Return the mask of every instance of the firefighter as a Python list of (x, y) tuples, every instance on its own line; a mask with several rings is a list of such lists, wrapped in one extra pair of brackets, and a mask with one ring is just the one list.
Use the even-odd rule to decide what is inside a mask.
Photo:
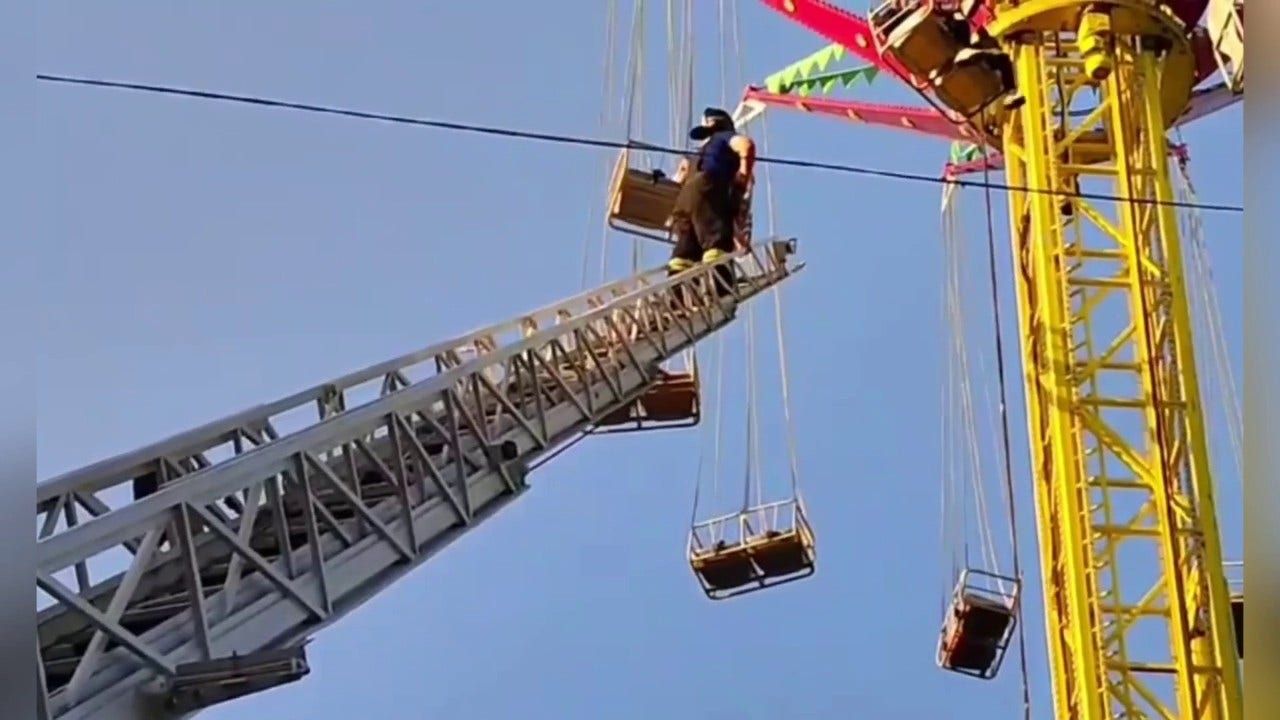
[[(689, 137), (701, 144), (693, 160), (682, 165), (675, 178), (682, 185), (671, 217), (675, 245), (668, 269), (670, 274), (676, 274), (701, 262), (713, 262), (735, 250), (735, 227), (752, 184), (755, 155), (754, 143), (746, 136), (738, 133), (731, 116), (720, 108), (706, 108), (701, 124), (691, 129)], [(721, 294), (727, 293), (732, 282), (732, 268), (727, 265), (719, 273), (721, 282), (716, 283)]]

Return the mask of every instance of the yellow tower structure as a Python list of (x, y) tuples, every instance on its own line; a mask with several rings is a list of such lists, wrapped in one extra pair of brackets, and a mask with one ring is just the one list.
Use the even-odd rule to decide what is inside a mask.
[(1034, 485), (1055, 717), (1076, 720), (1111, 718), (1242, 718), (1242, 684), (1216, 514), (1173, 190), (1166, 132), (1189, 98), (1194, 80), (1194, 62), (1186, 28), (1159, 3), (1149, 0), (999, 0), (989, 31), (1010, 54), (1025, 103), (1002, 118), (999, 131), (1009, 186), (1019, 188), (1008, 195)]

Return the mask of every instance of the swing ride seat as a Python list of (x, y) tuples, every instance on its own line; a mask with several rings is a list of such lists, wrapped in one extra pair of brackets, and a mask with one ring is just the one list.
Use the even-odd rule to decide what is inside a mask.
[(971, 59), (961, 58), (965, 51), (973, 49), (952, 34), (939, 10), (933, 2), (904, 3), (899, 0), (888, 0), (872, 13), (870, 21), (880, 54), (892, 57), (918, 80), (926, 82), (941, 103), (969, 120), (1011, 89), (1005, 87), (998, 72), (987, 59), (986, 51), (975, 53)]
[(954, 63), (931, 82), (934, 93), (938, 100), (967, 119), (975, 116), (1009, 90), (1004, 85), (997, 70), (990, 64), (985, 55), (977, 55), (973, 59)]
[(694, 373), (661, 371), (661, 376), (638, 397), (602, 418), (596, 425), (600, 428), (609, 428), (613, 432), (632, 430), (666, 429), (696, 425), (700, 419), (700, 385)]
[(756, 564), (766, 577), (778, 577), (787, 576), (802, 572), (811, 566), (810, 545), (798, 530), (785, 533), (769, 531), (760, 539), (751, 544), (752, 554)]
[(705, 587), (717, 591), (726, 591), (752, 584), (758, 574), (747, 549), (740, 545), (731, 546), (724, 541), (719, 541), (711, 552), (691, 559), (693, 568)]
[(1224, 563), (1224, 572), (1227, 580), (1231, 617), (1234, 631), (1237, 654), (1242, 660), (1244, 656), (1244, 591), (1243, 564), (1239, 561)]
[(1242, 660), (1244, 656), (1244, 597), (1243, 593), (1233, 593), (1230, 598), (1231, 612), (1235, 635), (1237, 654)]
[[(984, 679), (995, 678), (1007, 648), (1016, 619), (1019, 584), (1017, 580), (969, 568), (962, 574), (954, 592), (951, 604), (943, 625), (938, 650), (938, 664), (945, 669)], [(1001, 588), (1000, 584), (1007, 584), (1013, 588), (1012, 593)]]
[(707, 596), (714, 600), (724, 599), (798, 580), (813, 574), (816, 562), (814, 535), (798, 498), (754, 507), (742, 512), (715, 518), (695, 525), (690, 534), (689, 559), (691, 567)]
[(617, 231), (666, 242), (672, 214), (681, 185), (657, 171), (647, 171), (629, 166), (629, 150), (622, 150), (613, 174), (608, 207), (608, 225)]
[(948, 30), (931, 2), (905, 3), (900, 0), (887, 0), (871, 14), (869, 20), (880, 55), (894, 58), (905, 70), (921, 80), (926, 80), (949, 66), (961, 46)]

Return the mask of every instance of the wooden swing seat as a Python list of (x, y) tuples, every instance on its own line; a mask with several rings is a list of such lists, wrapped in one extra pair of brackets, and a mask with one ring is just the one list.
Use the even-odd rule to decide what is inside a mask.
[[(707, 549), (691, 549), (689, 559), (692, 570), (699, 579), (706, 594), (713, 599), (722, 599), (800, 579), (814, 573), (815, 565), (814, 538), (802, 516), (797, 512), (797, 520), (790, 530), (771, 530), (748, 536), (740, 541), (722, 540)], [(741, 515), (748, 516), (758, 512), (757, 508)]]
[(781, 577), (803, 572), (813, 566), (812, 545), (800, 532), (794, 530), (786, 533), (774, 532), (768, 533), (763, 537), (754, 541), (749, 545), (753, 559), (765, 578)]
[(890, 55), (906, 70), (920, 80), (925, 80), (949, 66), (961, 47), (954, 36), (950, 33), (939, 15), (935, 13), (930, 3), (924, 3), (912, 9), (899, 10), (901, 3), (896, 0), (891, 0), (871, 15), (878, 34), (882, 39), (881, 54)]
[(1009, 606), (992, 598), (965, 592), (954, 603), (948, 616), (940, 649), (940, 658), (943, 668), (981, 677), (992, 677), (1004, 648), (1004, 640), (1013, 622), (1013, 611)]
[(948, 25), (948, 21), (927, 1), (912, 7), (902, 8), (900, 0), (889, 0), (872, 13), (871, 21), (882, 55), (891, 56), (917, 80), (928, 84), (939, 102), (966, 118), (972, 118), (1012, 88), (1005, 87), (998, 72), (981, 53), (970, 59), (960, 59), (959, 55), (968, 47), (968, 41), (956, 37)]
[(697, 415), (699, 400), (699, 390), (697, 380), (689, 373), (671, 373), (656, 384), (638, 399), (642, 410), (648, 418), (656, 421), (669, 422), (688, 419)]
[(640, 429), (692, 425), (698, 421), (700, 414), (700, 388), (697, 378), (690, 372), (664, 372), (662, 376), (637, 398), (612, 412), (597, 423), (599, 427), (614, 427), (637, 423)]
[(1243, 593), (1233, 593), (1230, 599), (1231, 612), (1235, 635), (1236, 646), (1238, 657), (1243, 659), (1244, 655), (1244, 597)]
[(939, 101), (966, 118), (971, 118), (1007, 92), (998, 72), (981, 56), (970, 61), (954, 64), (932, 82), (934, 92)]
[(694, 571), (702, 580), (704, 585), (716, 591), (730, 591), (751, 584), (759, 577), (749, 551), (744, 545), (730, 545), (722, 542), (708, 554), (691, 558), (691, 565)]
[(666, 176), (628, 166), (629, 153), (623, 150), (614, 171), (610, 194), (608, 219), (610, 226), (621, 231), (653, 238), (650, 232), (667, 232), (681, 185)]
[(708, 551), (693, 554), (690, 559), (691, 568), (699, 578), (708, 594), (715, 599), (741, 594), (745, 588), (760, 589), (812, 574), (815, 565), (812, 540), (795, 531), (784, 533), (774, 533), (749, 540), (745, 543), (720, 543)]

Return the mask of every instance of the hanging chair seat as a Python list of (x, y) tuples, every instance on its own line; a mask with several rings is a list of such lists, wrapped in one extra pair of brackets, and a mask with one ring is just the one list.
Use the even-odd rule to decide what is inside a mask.
[(691, 564), (695, 572), (701, 579), (705, 585), (718, 591), (728, 591), (748, 585), (756, 581), (759, 575), (748, 549), (741, 545), (729, 545), (722, 540), (711, 552), (691, 557)]
[(712, 599), (724, 599), (804, 578), (815, 572), (816, 556), (814, 538), (798, 500), (788, 500), (755, 507), (740, 513), (720, 517), (695, 525), (690, 534), (689, 562), (705, 593)]
[[(944, 622), (938, 647), (938, 662), (941, 668), (988, 680), (996, 675), (1008, 645), (1016, 619), (1018, 584), (1016, 580), (971, 569), (963, 573), (954, 593), (951, 606)], [(1012, 593), (996, 589), (1001, 582), (1013, 588)]]
[(922, 2), (905, 6), (898, 0), (889, 0), (872, 13), (870, 20), (881, 55), (893, 58), (920, 82), (919, 89), (931, 88), (938, 101), (967, 119), (975, 116), (1009, 91), (991, 60), (1000, 49), (971, 47), (967, 37), (957, 37), (957, 33), (967, 33), (968, 27), (951, 26), (959, 22), (937, 10), (932, 2)]
[(935, 78), (932, 83), (934, 92), (939, 101), (966, 118), (972, 118), (1008, 91), (999, 74), (986, 55), (977, 55), (973, 59), (955, 63)]
[(1244, 655), (1244, 597), (1243, 593), (1233, 593), (1230, 599), (1231, 613), (1235, 636), (1237, 655), (1243, 659)]
[(1244, 659), (1244, 567), (1241, 561), (1223, 563), (1223, 569), (1227, 585), (1231, 618), (1234, 634), (1236, 652), (1238, 657)]
[(889, 0), (871, 14), (871, 21), (881, 54), (893, 57), (902, 67), (917, 78), (924, 81), (949, 66), (961, 46), (955, 37), (949, 32), (942, 19), (928, 2), (906, 7), (898, 0)]
[(670, 422), (688, 419), (696, 416), (699, 408), (699, 390), (697, 381), (691, 373), (670, 373), (638, 399), (641, 409), (647, 418), (660, 422)]
[(596, 424), (600, 428), (618, 428), (625, 430), (663, 429), (696, 425), (700, 418), (700, 385), (695, 373), (662, 371), (661, 376), (637, 398), (607, 415)]
[(944, 663), (948, 668), (981, 674), (986, 674), (994, 664), (999, 650), (999, 640), (1012, 621), (1012, 616), (1008, 608), (985, 599), (969, 597), (961, 600), (953, 609), (944, 638), (943, 649)]
[(774, 577), (789, 575), (803, 571), (812, 565), (811, 544), (798, 532), (780, 533), (772, 530), (767, 537), (753, 542), (750, 547), (752, 555), (757, 565), (765, 576)]
[(618, 231), (668, 243), (667, 233), (670, 225), (670, 220), (681, 185), (656, 170), (644, 170), (629, 166), (630, 152), (624, 149), (620, 155), (612, 177), (608, 207), (608, 225)]

